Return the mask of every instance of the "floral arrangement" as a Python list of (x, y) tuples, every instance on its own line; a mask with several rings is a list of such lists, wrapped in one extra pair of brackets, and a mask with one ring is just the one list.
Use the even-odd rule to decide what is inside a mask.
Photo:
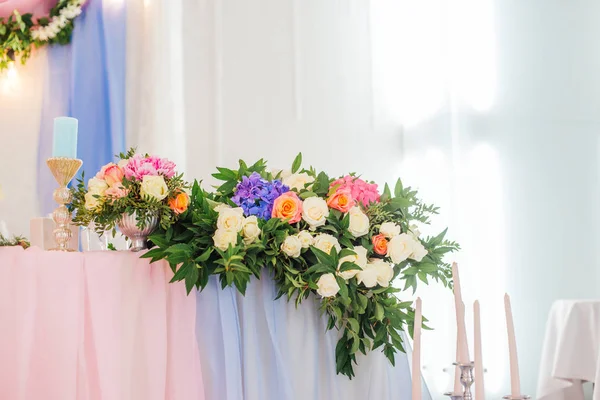
[(189, 203), (188, 186), (176, 172), (176, 165), (167, 159), (145, 154), (136, 154), (133, 148), (128, 153), (119, 155), (118, 163), (110, 163), (105, 165), (93, 178), (89, 179), (87, 189), (84, 183), (84, 178), (79, 179), (76, 187), (72, 189), (73, 193), (73, 200), (69, 207), (71, 211), (77, 211), (72, 221), (78, 225), (86, 226), (93, 222), (98, 233), (114, 230), (116, 225), (124, 214), (132, 215), (135, 211), (139, 228), (151, 217), (157, 215), (161, 226), (166, 229), (177, 220), (178, 216), (186, 211)]
[[(176, 223), (151, 235), (150, 240), (157, 246), (142, 256), (155, 261), (166, 258), (174, 272), (173, 281), (184, 281), (188, 290), (205, 288), (211, 275), (218, 275), (222, 286), (234, 285), (243, 295), (252, 276), (260, 278), (263, 273), (274, 277), (280, 295), (299, 303), (313, 294), (320, 300), (320, 310), (328, 315), (328, 329), (337, 328), (341, 333), (336, 350), (336, 371), (353, 378), (357, 351), (365, 353), (380, 347), (393, 365), (396, 351), (404, 351), (400, 332), (406, 325), (412, 333), (415, 318), (411, 300), (400, 301), (396, 293), (416, 288), (418, 279), (427, 284), (430, 278), (450, 286), (451, 267), (443, 261), (444, 255), (458, 249), (458, 244), (444, 239), (446, 230), (437, 236), (422, 238), (414, 223), (428, 224), (430, 215), (437, 213), (436, 207), (422, 203), (414, 190), (398, 181), (393, 194), (387, 184), (381, 193), (377, 185), (352, 174), (335, 179), (313, 168), (301, 169), (301, 153), (295, 160), (290, 171), (268, 171), (263, 159), (250, 166), (240, 160), (238, 171), (220, 167), (213, 177), (223, 181), (214, 194), (203, 190), (198, 182), (194, 183), (189, 208)], [(390, 283), (396, 279), (404, 282), (404, 290), (393, 287)]]
[(73, 21), (82, 11), (82, 7), (86, 0), (59, 0), (51, 10), (49, 16), (34, 20), (32, 14), (21, 15), (17, 10), (7, 19), (0, 17), (0, 71), (4, 70), (14, 61), (16, 56), (20, 56), (21, 61), (24, 65), (31, 53), (33, 47), (40, 47), (46, 44), (69, 44), (73, 27)]

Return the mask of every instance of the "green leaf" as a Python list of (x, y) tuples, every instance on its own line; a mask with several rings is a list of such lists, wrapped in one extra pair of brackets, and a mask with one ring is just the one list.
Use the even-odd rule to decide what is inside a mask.
[(339, 271), (339, 272), (343, 272), (351, 270), (362, 270), (362, 268), (356, 264), (351, 262), (345, 262), (340, 266)]
[(399, 178), (396, 183), (394, 191), (394, 196), (397, 198), (402, 196), (403, 189), (403, 185), (401, 179)]
[(317, 195), (317, 194), (311, 191), (305, 191), (301, 193), (300, 192), (299, 197), (304, 200), (311, 197), (316, 197)]
[(212, 248), (208, 248), (208, 249), (195, 259), (195, 261), (199, 263), (206, 262), (209, 258), (212, 253), (213, 249)]
[(350, 327), (350, 328), (353, 332), (357, 333), (360, 331), (360, 327), (358, 321), (354, 318), (348, 318), (348, 320), (347, 321)]
[(185, 284), (187, 293), (189, 294), (195, 285), (197, 281), (199, 276), (199, 272), (195, 265), (192, 265), (188, 270), (188, 272), (185, 277)]
[(374, 315), (376, 320), (378, 321), (382, 321), (383, 319), (384, 314), (384, 310), (383, 306), (379, 303), (376, 303), (375, 307), (375, 311)]
[(292, 173), (296, 173), (300, 168), (302, 163), (302, 153), (299, 153), (294, 160), (292, 166)]
[[(170, 282), (171, 283), (179, 281), (184, 279), (188, 272), (192, 264), (188, 263), (183, 263), (179, 268), (174, 275)], [(195, 270), (195, 265), (194, 268)]]
[(345, 281), (340, 277), (336, 275), (336, 280), (340, 288), (339, 292), (340, 296), (344, 299), (348, 299), (348, 287)]

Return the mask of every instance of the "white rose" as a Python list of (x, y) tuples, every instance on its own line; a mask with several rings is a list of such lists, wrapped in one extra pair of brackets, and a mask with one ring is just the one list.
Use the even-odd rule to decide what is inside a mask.
[(353, 207), (349, 212), (350, 215), (349, 220), (349, 226), (348, 231), (355, 237), (359, 237), (364, 235), (368, 233), (369, 229), (369, 219), (367, 215), (358, 207)]
[(398, 264), (404, 261), (410, 257), (415, 249), (416, 242), (414, 238), (406, 233), (403, 233), (399, 235), (392, 238), (388, 244), (388, 255), (392, 261), (396, 264)]
[(297, 236), (293, 235), (294, 236), (288, 236), (284, 241), (281, 246), (281, 250), (289, 257), (296, 258), (300, 256), (302, 248), (302, 242)]
[(381, 224), (380, 230), (380, 234), (383, 234), (386, 238), (390, 239), (394, 237), (399, 235), (401, 233), (401, 229), (400, 226), (392, 222), (383, 222), (385, 223)]
[(314, 238), (314, 246), (325, 253), (330, 254), (333, 247), (335, 247), (339, 253), (341, 249), (338, 240), (334, 236), (327, 234), (322, 233), (318, 235)]
[(117, 164), (119, 168), (123, 169), (128, 164), (129, 160), (127, 159), (121, 159)]
[(422, 260), (428, 252), (422, 244), (418, 239), (415, 239), (415, 242), (413, 246), (413, 251), (411, 255), (408, 257), (418, 262), (422, 261)]
[(303, 210), (302, 217), (309, 225), (311, 230), (315, 230), (316, 228), (325, 224), (326, 223), (326, 219), (329, 215), (329, 209), (325, 200), (319, 197), (314, 196), (306, 199), (303, 203)]
[(160, 201), (167, 197), (168, 193), (168, 188), (163, 177), (161, 176), (155, 176), (145, 175), (143, 178), (140, 189), (140, 194), (143, 196), (148, 196), (157, 200)]
[(237, 232), (241, 231), (243, 226), (244, 220), (243, 209), (238, 207), (236, 208), (221, 208), (219, 211), (219, 216), (217, 220), (217, 228)]
[[(344, 262), (351, 262), (357, 265), (361, 268), (365, 268), (367, 264), (367, 249), (362, 246), (357, 246), (352, 249), (356, 254), (347, 256), (341, 258), (339, 262), (338, 269), (340, 268)], [(360, 269), (347, 270), (349, 271), (338, 272), (339, 276), (346, 280), (350, 279), (360, 272)]]
[(332, 273), (328, 273), (323, 275), (318, 279), (317, 284), (318, 287), (317, 292), (320, 296), (324, 297), (333, 297), (339, 292), (340, 288), (335, 277)]
[(233, 246), (237, 245), (238, 233), (235, 231), (221, 229), (217, 229), (213, 237), (214, 245), (219, 249), (223, 251), (227, 250), (230, 244)]
[(295, 189), (298, 191), (305, 189), (305, 185), (314, 182), (314, 178), (306, 173), (296, 173), (289, 176), (283, 178), (282, 183), (287, 186), (291, 189)]
[(93, 196), (96, 196), (96, 194), (91, 192), (89, 192), (85, 194), (85, 208), (89, 210), (93, 210), (97, 208), (100, 204), (100, 199)]
[(377, 285), (378, 279), (377, 270), (373, 264), (367, 264), (363, 270), (359, 271), (356, 276), (358, 283), (362, 283), (366, 288), (371, 288)]
[(246, 245), (253, 243), (260, 235), (261, 231), (258, 225), (258, 221), (256, 216), (249, 216), (243, 220), (242, 234), (244, 238), (243, 240)]
[(371, 259), (370, 263), (374, 268), (377, 274), (377, 282), (380, 286), (385, 287), (389, 286), (389, 284), (394, 275), (393, 265), (381, 259)]
[(96, 178), (91, 178), (88, 182), (88, 192), (94, 194), (102, 196), (104, 196), (105, 191), (107, 190), (109, 186), (108, 185), (104, 180)]
[(310, 232), (309, 232), (305, 230), (300, 232), (297, 235), (301, 242), (303, 248), (309, 248), (314, 243), (314, 239)]

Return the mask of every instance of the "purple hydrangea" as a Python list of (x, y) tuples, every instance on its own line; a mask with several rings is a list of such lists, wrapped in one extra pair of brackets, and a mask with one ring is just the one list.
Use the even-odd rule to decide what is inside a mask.
[(241, 182), (236, 186), (235, 193), (232, 199), (233, 202), (244, 210), (244, 216), (254, 215), (268, 221), (271, 217), (274, 201), (282, 194), (289, 191), (289, 187), (285, 185), (279, 180), (275, 180), (270, 182), (262, 178), (257, 172), (253, 172), (249, 177), (244, 176)]

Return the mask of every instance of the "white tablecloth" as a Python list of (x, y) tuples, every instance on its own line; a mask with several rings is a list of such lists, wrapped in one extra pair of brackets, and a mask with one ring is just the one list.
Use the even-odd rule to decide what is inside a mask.
[[(552, 306), (548, 320), (542, 353), (537, 392), (537, 400), (584, 400), (582, 382), (586, 381), (600, 383), (600, 301), (589, 301), (561, 300), (555, 302)], [(600, 387), (594, 393), (594, 400), (600, 400)]]

